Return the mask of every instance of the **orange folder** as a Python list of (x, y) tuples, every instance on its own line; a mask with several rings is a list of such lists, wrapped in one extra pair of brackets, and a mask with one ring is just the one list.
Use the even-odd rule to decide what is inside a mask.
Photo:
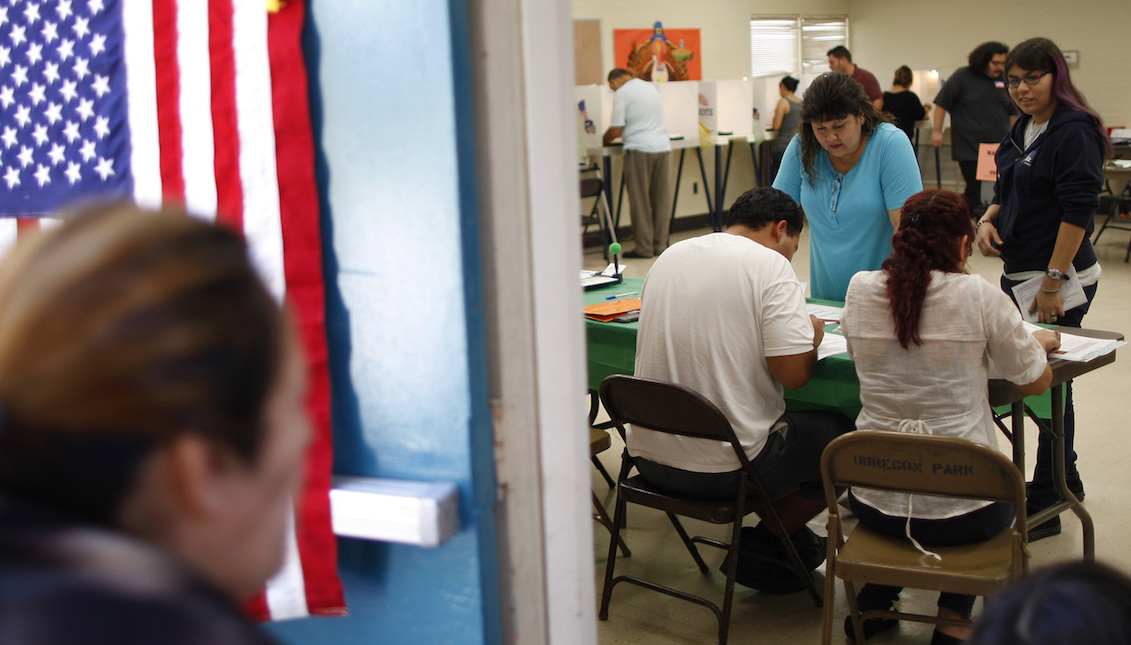
[(583, 309), (586, 317), (593, 320), (604, 322), (609, 322), (618, 316), (622, 315), (631, 311), (635, 311), (641, 308), (641, 298), (626, 298), (603, 303), (585, 306)]

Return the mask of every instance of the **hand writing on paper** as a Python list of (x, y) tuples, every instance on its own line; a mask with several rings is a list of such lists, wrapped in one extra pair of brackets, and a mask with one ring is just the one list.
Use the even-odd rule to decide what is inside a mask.
[(1046, 353), (1050, 353), (1059, 349), (1061, 343), (1060, 338), (1060, 333), (1053, 330), (1041, 329), (1043, 330), (1034, 331), (1033, 335), (1036, 340), (1041, 343)]

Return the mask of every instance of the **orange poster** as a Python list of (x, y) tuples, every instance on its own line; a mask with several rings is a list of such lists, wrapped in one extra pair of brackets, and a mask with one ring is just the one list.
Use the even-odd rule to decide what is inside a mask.
[(700, 55), (700, 29), (666, 29), (657, 21), (652, 29), (614, 29), (614, 53), (616, 66), (626, 69), (638, 78), (654, 81), (681, 81), (702, 79)]

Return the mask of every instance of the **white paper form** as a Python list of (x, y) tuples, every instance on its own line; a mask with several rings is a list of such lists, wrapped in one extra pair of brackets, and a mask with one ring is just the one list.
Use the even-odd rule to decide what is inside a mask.
[[(1029, 309), (1034, 301), (1045, 276), (1040, 275), (1015, 285), (1012, 289), (1016, 301), (1021, 304), (1022, 315), (1024, 320), (1031, 323), (1037, 323), (1037, 311), (1030, 312)], [(1070, 266), (1067, 273), (1068, 279), (1062, 281), (1061, 287), (1062, 305), (1063, 310), (1066, 311), (1086, 303), (1087, 299), (1080, 284), (1074, 267)]]

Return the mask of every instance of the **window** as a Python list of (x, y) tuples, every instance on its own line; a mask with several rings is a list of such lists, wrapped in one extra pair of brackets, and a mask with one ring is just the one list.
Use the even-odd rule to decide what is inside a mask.
[(847, 20), (844, 16), (835, 17), (761, 17), (752, 19), (750, 23), (751, 37), (751, 76), (766, 76), (787, 74), (812, 77), (829, 70), (826, 52), (836, 46), (847, 45)]

